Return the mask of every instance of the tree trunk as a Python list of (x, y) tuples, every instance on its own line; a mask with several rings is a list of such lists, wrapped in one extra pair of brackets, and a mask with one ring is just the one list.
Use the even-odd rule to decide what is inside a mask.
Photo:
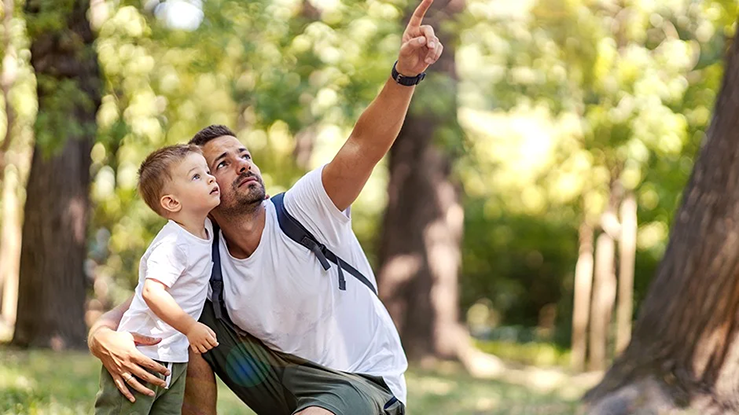
[(15, 112), (10, 101), (10, 91), (17, 76), (17, 59), (11, 31), (14, 12), (14, 0), (3, 0), (3, 47), (5, 52), (2, 63), (3, 68), (0, 77), (0, 90), (2, 90), (6, 120), (4, 139), (0, 145), (0, 185), (3, 189), (2, 238), (0, 242), (0, 312), (5, 323), (14, 324), (17, 304), (18, 266), (20, 241), (19, 222), (18, 223), (17, 177), (12, 183), (6, 183), (5, 177), (8, 164), (8, 152), (13, 141), (13, 128), (15, 124)]
[(19, 213), (20, 206), (17, 195), (19, 182), (18, 171), (15, 169), (6, 175), (2, 183), (3, 188), (2, 217), (2, 243), (0, 247), (0, 279), (3, 283), (0, 293), (2, 297), (2, 306), (1, 311), (4, 322), (12, 326), (16, 322), (19, 264), (21, 240), (21, 221)]
[[(409, 358), (417, 360), (427, 357), (458, 358), (460, 340), (465, 337), (459, 321), (458, 302), (458, 277), (461, 261), (460, 248), (464, 214), (459, 199), (459, 190), (450, 177), (452, 159), (438, 144), (438, 131), (443, 128), (457, 130), (456, 77), (453, 43), (444, 33), (437, 33), (445, 48), (442, 58), (430, 69), (431, 77), (447, 77), (446, 88), (436, 88), (434, 94), (425, 97), (448, 103), (443, 114), (434, 113), (422, 96), (417, 96), (396, 142), (390, 152), (389, 163), (388, 205), (385, 213), (380, 251), (381, 266), (378, 275), (381, 296), (398, 328)], [(435, 4), (424, 23), (433, 25), (439, 21), (440, 14), (451, 15), (461, 8), (458, 0)], [(431, 87), (422, 83), (417, 92), (421, 95), (421, 89)]]
[(637, 229), (637, 205), (634, 195), (630, 194), (621, 204), (621, 231), (619, 241), (619, 264), (618, 291), (616, 341), (616, 356), (620, 355), (624, 351), (630, 340), (633, 314), (633, 295), (634, 275)]
[(616, 292), (616, 284), (614, 272), (615, 246), (613, 238), (603, 231), (596, 240), (595, 263), (595, 273), (590, 325), (588, 370), (604, 370), (606, 365), (609, 328)]
[[(88, 1), (78, 0), (71, 4), (55, 5), (51, 2), (29, 1), (26, 5), (29, 22), (29, 31), (32, 35), (31, 62), (37, 75), (39, 110), (35, 127), (36, 142), (28, 181), (22, 240), (18, 315), (13, 344), (23, 347), (85, 347), (84, 305), (86, 278), (83, 266), (86, 255), (86, 235), (89, 206), (90, 154), (96, 131), (95, 119), (100, 100), (100, 78), (96, 55), (92, 47), (93, 35), (86, 17)], [(53, 12), (67, 26), (57, 31), (47, 20)]]
[(12, 37), (12, 23), (14, 11), (14, 0), (3, 0), (3, 45), (5, 52), (2, 63), (3, 67), (0, 77), (0, 88), (2, 91), (4, 103), (4, 109), (6, 117), (6, 125), (4, 139), (0, 147), (0, 183), (3, 179), (7, 162), (7, 153), (13, 140), (13, 128), (15, 124), (15, 111), (12, 106), (10, 100), (10, 91), (17, 77), (17, 59), (16, 52)]
[(590, 413), (652, 413), (673, 408), (691, 408), (691, 413), (714, 414), (739, 413), (739, 396), (736, 392), (739, 366), (739, 343), (737, 339), (737, 315), (739, 305), (739, 166), (739, 42), (734, 42), (729, 49), (723, 83), (715, 107), (713, 119), (675, 219), (666, 252), (643, 304), (629, 345), (607, 373), (603, 381), (584, 397)]
[(574, 300), (572, 325), (572, 342), (571, 363), (574, 370), (579, 371), (583, 370), (585, 364), (587, 345), (587, 330), (590, 311), (590, 307), (593, 278), (593, 228), (584, 219), (579, 230), (579, 255), (576, 266), (575, 275)]

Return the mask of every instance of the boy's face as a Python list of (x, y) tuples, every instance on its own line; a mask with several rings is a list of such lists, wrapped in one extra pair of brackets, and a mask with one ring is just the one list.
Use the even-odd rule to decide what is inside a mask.
[(200, 153), (190, 153), (181, 162), (174, 166), (171, 172), (172, 181), (167, 188), (168, 194), (162, 197), (162, 203), (166, 209), (173, 211), (166, 204), (172, 202), (165, 199), (169, 197), (176, 200), (175, 209), (190, 213), (206, 214), (220, 203), (220, 190), (215, 178), (211, 175), (205, 159)]

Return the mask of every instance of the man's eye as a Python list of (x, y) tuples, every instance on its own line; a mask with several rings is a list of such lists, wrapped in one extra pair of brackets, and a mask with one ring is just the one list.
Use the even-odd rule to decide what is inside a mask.
[(216, 169), (220, 169), (221, 167), (225, 166), (225, 162), (221, 161), (223, 162), (218, 163), (218, 166), (217, 164)]
[(245, 154), (241, 157), (247, 160), (251, 159), (251, 158), (250, 154)]

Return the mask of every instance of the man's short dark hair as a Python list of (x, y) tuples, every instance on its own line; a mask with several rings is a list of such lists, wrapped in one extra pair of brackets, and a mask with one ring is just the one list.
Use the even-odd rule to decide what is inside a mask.
[(231, 136), (236, 137), (236, 134), (232, 130), (227, 127), (223, 125), (211, 125), (200, 130), (189, 142), (189, 144), (193, 144), (201, 147), (210, 141), (216, 138), (224, 136)]

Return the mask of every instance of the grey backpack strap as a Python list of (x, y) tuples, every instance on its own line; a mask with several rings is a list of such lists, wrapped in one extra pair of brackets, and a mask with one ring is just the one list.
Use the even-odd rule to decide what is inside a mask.
[(371, 281), (359, 271), (336, 255), (324, 245), (319, 242), (309, 231), (292, 216), (289, 214), (284, 206), (284, 193), (280, 193), (270, 198), (275, 207), (280, 228), (289, 238), (313, 252), (321, 264), (324, 270), (328, 270), (331, 266), (329, 262), (336, 264), (338, 273), (338, 284), (340, 290), (346, 290), (346, 281), (342, 270), (346, 271), (371, 290), (377, 296), (377, 292)]

